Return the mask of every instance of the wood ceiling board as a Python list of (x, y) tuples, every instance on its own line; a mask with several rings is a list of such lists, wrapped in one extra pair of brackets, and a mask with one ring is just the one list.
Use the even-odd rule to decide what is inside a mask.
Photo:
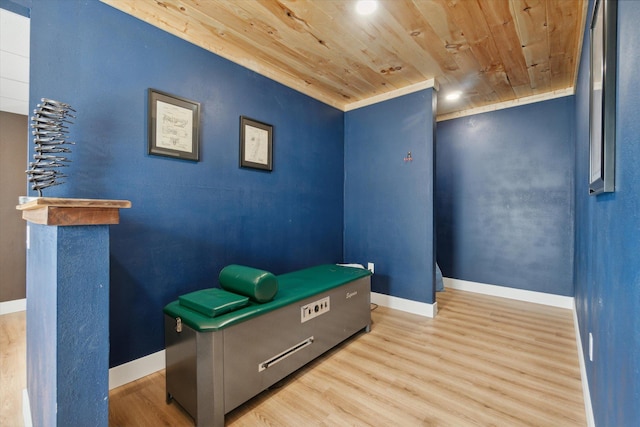
[[(444, 75), (443, 66), (452, 73), (460, 69), (444, 46), (444, 44), (422, 16), (411, 0), (396, 0), (383, 2), (383, 6), (387, 8), (386, 12), (390, 18), (378, 24), (379, 37), (387, 39), (387, 34), (393, 34), (395, 44), (394, 49), (403, 60), (412, 65), (417, 71), (419, 80), (425, 80)], [(403, 7), (397, 7), (396, 1), (403, 1)]]
[[(462, 92), (462, 98), (465, 108), (473, 108), (493, 102), (498, 102), (499, 99), (487, 76), (479, 71), (475, 73), (467, 73), (464, 77), (459, 86), (451, 88), (453, 90), (458, 90)], [(480, 67), (474, 54), (470, 49), (460, 49), (453, 54), (458, 64), (464, 69), (479, 69)], [(445, 103), (451, 108), (460, 108), (460, 103)], [(440, 91), (444, 94), (448, 93), (449, 87), (443, 84)], [(441, 103), (438, 106), (438, 114), (445, 111), (441, 109)], [(445, 112), (451, 112), (448, 108)]]
[(344, 9), (329, 8), (323, 2), (323, 8), (318, 7), (319, 2), (307, 1), (294, 1), (288, 0), (283, 2), (297, 15), (307, 16), (310, 28), (315, 32), (322, 35), (323, 44), (334, 51), (334, 63), (342, 65), (342, 73), (350, 79), (356, 79), (360, 82), (357, 86), (364, 86), (368, 83), (370, 90), (363, 93), (365, 97), (397, 89), (394, 85), (390, 82), (378, 71), (378, 67), (371, 67), (370, 63), (376, 59), (369, 50), (369, 34), (363, 33), (363, 38), (356, 37), (352, 28), (352, 15), (344, 13)]
[[(311, 75), (318, 73), (331, 75), (344, 87), (352, 90), (342, 90), (343, 97), (350, 101), (361, 98), (365, 94), (377, 89), (368, 79), (359, 78), (359, 73), (346, 73), (345, 70), (349, 70), (349, 64), (345, 59), (359, 56), (360, 50), (354, 49), (357, 41), (352, 38), (348, 44), (343, 43), (348, 34), (341, 38), (322, 24), (326, 14), (316, 14), (320, 20), (314, 27), (298, 16), (296, 11), (274, 2), (237, 2), (253, 16), (265, 16), (265, 20), (275, 15), (275, 22), (280, 21), (279, 29), (286, 35), (286, 43), (294, 46), (303, 61), (312, 64), (316, 68), (309, 70), (304, 74)], [(333, 21), (326, 23), (328, 27), (335, 26), (342, 26)], [(291, 34), (286, 28), (295, 30), (297, 34)], [(363, 88), (361, 92), (354, 92), (359, 86)], [(345, 54), (345, 46), (350, 47), (350, 51)], [(362, 43), (362, 50), (366, 49), (366, 45)], [(364, 57), (359, 59), (363, 62), (366, 61)], [(322, 69), (317, 69), (318, 65), (322, 65)], [(299, 37), (301, 35), (310, 37)], [(290, 20), (293, 24), (288, 23)]]
[(550, 90), (551, 86), (549, 56), (549, 44), (547, 27), (546, 12), (547, 1), (543, 0), (513, 0), (510, 4), (515, 20), (527, 65), (530, 79), (530, 83), (535, 92)]
[(582, 35), (580, 28), (583, 28), (585, 23), (580, 9), (576, 9), (572, 2), (555, 2), (548, 5), (547, 9), (550, 47), (550, 65), (552, 84), (557, 89), (564, 87), (573, 87), (575, 80), (574, 76), (577, 74), (577, 64), (581, 47)]
[(527, 79), (527, 83), (524, 84), (519, 86), (513, 86), (513, 89), (516, 96), (516, 99), (524, 97), (526, 97), (534, 95), (534, 92), (530, 85), (529, 81)]
[[(373, 72), (379, 74), (384, 84), (380, 86), (380, 92), (398, 89), (415, 83), (420, 79), (416, 76), (420, 72), (397, 53), (397, 35), (380, 31), (380, 23), (373, 19), (365, 19), (355, 16), (352, 10), (345, 7), (350, 2), (339, 2), (329, 1), (327, 2), (316, 2), (335, 16), (334, 28), (345, 28), (349, 30), (341, 39), (342, 54), (360, 62), (364, 68), (368, 68)], [(368, 97), (365, 95), (360, 99)]]
[(519, 86), (528, 84), (529, 80), (526, 62), (522, 52), (521, 46), (513, 17), (509, 8), (509, 4), (501, 1), (489, 0), (480, 0), (479, 4), (486, 17), (492, 37), (495, 39), (496, 45), (500, 47), (499, 51), (500, 59), (503, 64), (510, 83), (514, 86)]
[[(340, 76), (329, 73), (324, 69), (320, 67), (325, 57), (311, 58), (309, 53), (302, 50), (306, 44), (302, 43), (287, 43), (286, 40), (296, 41), (300, 39), (299, 34), (286, 34), (289, 28), (281, 25), (277, 28), (264, 21), (252, 16), (264, 16), (264, 12), (251, 14), (238, 7), (232, 2), (216, 2), (218, 6), (215, 10), (215, 15), (209, 9), (214, 2), (207, 2), (191, 7), (191, 16), (196, 19), (220, 30), (221, 38), (232, 43), (238, 52), (249, 57), (258, 64), (255, 68), (268, 68), (282, 71), (291, 79), (298, 80), (302, 84), (315, 87), (317, 92), (330, 96), (346, 88), (346, 82), (341, 80)], [(257, 2), (245, 2), (252, 4), (259, 6)], [(306, 77), (301, 81), (300, 74)]]
[(498, 49), (493, 39), (483, 11), (476, 0), (466, 1), (455, 1), (439, 0), (447, 5), (452, 18), (465, 37), (472, 53), (478, 64), (477, 72), (480, 73), (480, 77), (488, 83), (501, 101), (513, 99), (515, 96), (506, 77)]
[(588, 0), (382, 0), (376, 14), (368, 17), (357, 16), (353, 9), (354, 1), (340, 0), (101, 0), (106, 3), (225, 58), (337, 108), (344, 110), (347, 105), (393, 93), (435, 77), (443, 93), (453, 90), (464, 91), (462, 98), (458, 103), (438, 102), (438, 115), (573, 87), (576, 77)]
[[(358, 100), (373, 94), (394, 90), (402, 86), (394, 83), (380, 73), (377, 66), (371, 66), (379, 60), (379, 54), (373, 51), (369, 42), (371, 36), (365, 31), (361, 30), (358, 35), (352, 28), (354, 24), (350, 21), (351, 16), (337, 9), (336, 10), (325, 7), (321, 9), (317, 7), (318, 2), (301, 1), (287, 1), (293, 10), (294, 6), (299, 13), (304, 13), (304, 10), (298, 10), (301, 6), (312, 5), (306, 8), (315, 12), (311, 17), (312, 24), (309, 24), (314, 31), (321, 35), (322, 45), (327, 46), (332, 54), (332, 62), (337, 68), (341, 68), (341, 72), (349, 82), (356, 80), (357, 86), (364, 88), (357, 97), (353, 97), (351, 101)], [(334, 10), (334, 16), (329, 15)]]
[[(341, 93), (346, 94), (349, 99), (357, 94), (342, 75), (334, 73), (334, 67), (328, 66), (331, 59), (326, 55), (320, 55), (314, 50), (306, 50), (310, 42), (303, 39), (310, 34), (299, 30), (292, 30), (288, 25), (281, 23), (274, 27), (267, 22), (252, 17), (240, 8), (225, 2), (223, 7), (216, 8), (215, 20), (209, 20), (210, 25), (219, 25), (223, 22), (227, 23), (226, 37), (236, 40), (236, 44), (243, 46), (242, 50), (257, 60), (274, 68), (284, 70), (293, 78), (298, 78), (303, 74), (305, 83), (314, 86), (324, 93), (328, 94)], [(247, 23), (246, 30), (239, 32), (238, 28)], [(246, 20), (241, 20), (238, 16), (249, 15)], [(208, 19), (211, 15), (205, 13), (203, 19)], [(267, 11), (263, 11), (257, 16), (264, 16)], [(285, 41), (290, 39), (291, 43)]]
[[(480, 66), (470, 50), (469, 45), (462, 30), (456, 25), (451, 14), (447, 14), (447, 3), (435, 1), (412, 0), (413, 4), (427, 22), (431, 31), (438, 37), (440, 43), (434, 43), (438, 48), (442, 48), (446, 55), (439, 54), (431, 55), (435, 58), (447, 58), (440, 61), (442, 74), (435, 76), (440, 85), (440, 90), (438, 94), (438, 114), (451, 112), (456, 110), (475, 106), (474, 99), (486, 99), (485, 95), (479, 98), (479, 93), (491, 94), (493, 91), (486, 82), (481, 79), (479, 71), (471, 73), (467, 70), (479, 70)], [(462, 98), (455, 102), (448, 101), (444, 98), (449, 92), (459, 91), (463, 92)], [(456, 66), (449, 65), (452, 61)]]
[[(437, 75), (443, 74), (443, 69), (450, 72), (459, 70), (459, 68), (445, 47), (446, 42), (440, 38), (436, 31), (434, 30), (421, 11), (412, 0), (388, 0), (384, 2), (388, 14), (393, 18), (393, 22), (400, 28), (400, 32), (406, 33), (405, 41), (409, 44), (409, 48), (413, 47), (409, 41), (415, 43), (419, 49), (426, 53), (430, 62), (427, 64), (428, 70)], [(402, 2), (402, 7), (397, 7), (398, 2)], [(416, 56), (414, 51), (411, 56)]]
[[(347, 76), (351, 80), (346, 82), (344, 70), (349, 70), (349, 64), (344, 58), (358, 58), (363, 65), (372, 59), (359, 54), (366, 51), (366, 44), (361, 44), (362, 50), (355, 49), (357, 39), (351, 38), (348, 44), (343, 43), (348, 34), (341, 38), (336, 38), (331, 31), (317, 29), (306, 24), (301, 24), (302, 20), (291, 10), (287, 8), (277, 7), (264, 8), (262, 4), (273, 5), (273, 2), (230, 2), (206, 2), (207, 8), (212, 8), (214, 4), (222, 4), (224, 8), (241, 8), (244, 14), (251, 16), (259, 16), (266, 20), (278, 13), (282, 15), (269, 20), (286, 40), (282, 40), (281, 49), (288, 49), (288, 45), (293, 46), (299, 60), (298, 72), (308, 78), (317, 74), (334, 76), (333, 80), (338, 81), (343, 90), (336, 89), (349, 102), (360, 99), (370, 93), (380, 90), (371, 84), (371, 79), (360, 78), (357, 72)], [(248, 22), (253, 23), (253, 18), (238, 22), (222, 17), (225, 22), (233, 21), (234, 28), (240, 28)], [(405, 85), (405, 80), (400, 84), (382, 80), (390, 90)], [(353, 88), (364, 87), (363, 92), (354, 92)], [(318, 69), (317, 66), (325, 64), (326, 69)], [(266, 37), (258, 35), (255, 39), (260, 43), (260, 38)], [(345, 46), (349, 46), (349, 51), (345, 54)], [(337, 25), (334, 21), (329, 25)], [(352, 80), (356, 80), (355, 84), (351, 84)], [(286, 22), (293, 21), (293, 25)], [(213, 10), (207, 12), (213, 14)], [(349, 23), (345, 20), (345, 26)]]

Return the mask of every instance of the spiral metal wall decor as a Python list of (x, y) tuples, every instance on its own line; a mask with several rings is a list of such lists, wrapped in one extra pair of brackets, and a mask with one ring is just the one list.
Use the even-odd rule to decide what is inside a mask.
[(38, 196), (42, 198), (42, 189), (65, 183), (59, 180), (67, 176), (62, 171), (71, 161), (65, 156), (72, 151), (67, 147), (76, 143), (67, 140), (69, 129), (67, 125), (74, 123), (70, 120), (77, 117), (70, 112), (77, 112), (68, 104), (42, 97), (41, 102), (34, 111), (34, 115), (31, 119), (32, 134), (34, 135), (35, 152), (33, 156), (34, 161), (29, 163), (29, 168), (26, 172), (31, 189), (38, 192)]

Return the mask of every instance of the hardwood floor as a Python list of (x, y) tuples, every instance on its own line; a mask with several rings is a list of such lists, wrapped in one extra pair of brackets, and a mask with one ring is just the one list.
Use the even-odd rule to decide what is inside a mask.
[[(543, 426), (586, 426), (577, 352), (571, 311), (448, 289), (438, 295), (439, 312), (435, 320), (381, 307), (372, 312), (373, 323), (371, 334), (360, 333), (281, 382), (278, 387), (264, 392), (225, 416), (227, 426)], [(194, 426), (193, 420), (175, 403), (165, 404), (164, 370), (110, 391), (109, 426)], [(4, 337), (3, 321), (0, 315), (0, 328)]]
[(15, 427), (20, 427), (24, 426), (22, 408), (22, 394), (26, 386), (26, 316), (24, 311), (0, 316), (0, 426)]

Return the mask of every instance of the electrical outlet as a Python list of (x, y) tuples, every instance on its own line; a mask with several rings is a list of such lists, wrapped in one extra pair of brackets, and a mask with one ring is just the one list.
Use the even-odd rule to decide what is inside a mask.
[(593, 362), (593, 336), (591, 332), (589, 334), (589, 358), (590, 362)]
[(368, 262), (367, 268), (373, 275), (374, 271), (374, 263), (372, 262)]

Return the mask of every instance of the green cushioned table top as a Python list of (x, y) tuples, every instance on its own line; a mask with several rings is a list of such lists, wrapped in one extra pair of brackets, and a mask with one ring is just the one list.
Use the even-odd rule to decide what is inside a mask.
[(196, 311), (209, 317), (213, 317), (238, 309), (247, 305), (249, 301), (248, 297), (236, 294), (217, 288), (211, 288), (196, 291), (178, 297), (178, 300), (180, 305)]
[(278, 291), (273, 300), (261, 304), (250, 301), (248, 305), (234, 311), (213, 317), (209, 317), (183, 306), (177, 301), (172, 302), (164, 307), (164, 313), (174, 318), (180, 317), (184, 323), (199, 332), (216, 331), (277, 309), (292, 303), (326, 291), (350, 282), (371, 275), (370, 271), (364, 269), (327, 264), (296, 271), (278, 276)]

